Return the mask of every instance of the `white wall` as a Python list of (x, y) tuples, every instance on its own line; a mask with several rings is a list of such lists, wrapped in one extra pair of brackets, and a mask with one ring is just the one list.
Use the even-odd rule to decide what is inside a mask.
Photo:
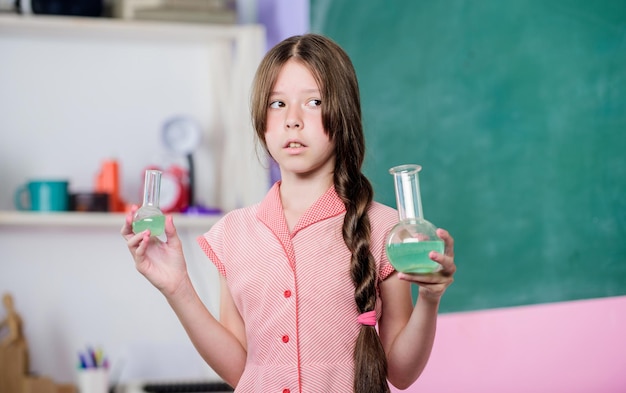
[[(149, 284), (136, 270), (117, 227), (92, 228), (18, 227), (0, 227), (0, 244), (1, 256), (0, 291), (13, 294), (16, 308), (24, 320), (26, 336), (30, 347), (31, 372), (54, 378), (56, 382), (73, 382), (78, 351), (84, 351), (87, 345), (101, 346), (110, 359), (112, 378), (127, 381), (140, 379), (171, 380), (207, 378), (215, 375), (197, 354), (175, 316), (160, 293)], [(180, 230), (189, 269), (193, 281), (208, 309), (218, 315), (217, 273), (194, 241), (199, 229)], [(0, 318), (5, 315), (2, 309)]]

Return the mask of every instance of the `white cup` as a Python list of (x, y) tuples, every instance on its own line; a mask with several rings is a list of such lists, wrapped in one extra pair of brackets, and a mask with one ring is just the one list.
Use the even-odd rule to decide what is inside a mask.
[(79, 369), (77, 375), (78, 389), (80, 393), (108, 393), (109, 388), (108, 373), (108, 368), (87, 368), (85, 369)]

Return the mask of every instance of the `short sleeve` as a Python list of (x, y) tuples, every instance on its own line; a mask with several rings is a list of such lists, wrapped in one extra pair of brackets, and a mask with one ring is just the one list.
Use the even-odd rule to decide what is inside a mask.
[(386, 252), (386, 243), (388, 234), (398, 222), (398, 216), (396, 210), (387, 206), (374, 202), (369, 212), (372, 230), (371, 239), (371, 250), (373, 255), (377, 261), (379, 281), (383, 281), (393, 273), (396, 269), (391, 265)]
[(391, 264), (387, 256), (386, 251), (386, 247), (383, 247), (380, 259), (380, 264), (379, 273), (380, 281), (384, 280), (394, 272), (395, 272), (395, 269)]
[(226, 276), (226, 269), (222, 261), (221, 255), (223, 256), (224, 246), (224, 233), (225, 219), (223, 218), (212, 226), (210, 230), (202, 235), (198, 236), (196, 240), (203, 251), (216, 267), (221, 275)]

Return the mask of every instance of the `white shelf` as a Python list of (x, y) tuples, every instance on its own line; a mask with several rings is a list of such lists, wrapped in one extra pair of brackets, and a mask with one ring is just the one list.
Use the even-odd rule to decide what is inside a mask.
[[(124, 222), (125, 213), (96, 213), (74, 212), (32, 212), (0, 211), (0, 228), (5, 227), (70, 227), (93, 228), (114, 228), (121, 229)], [(207, 230), (219, 220), (223, 216), (219, 215), (196, 215), (174, 214), (174, 223), (179, 229), (188, 228)]]
[(252, 32), (263, 35), (264, 29), (262, 25), (255, 24), (237, 25), (180, 23), (172, 22), (127, 20), (115, 18), (100, 18), (30, 15), (0, 15), (0, 34), (26, 35), (65, 36), (88, 38), (133, 38), (163, 41), (164, 40), (178, 40), (186, 42), (208, 42), (221, 39), (229, 40), (238, 39), (240, 34), (248, 34)]

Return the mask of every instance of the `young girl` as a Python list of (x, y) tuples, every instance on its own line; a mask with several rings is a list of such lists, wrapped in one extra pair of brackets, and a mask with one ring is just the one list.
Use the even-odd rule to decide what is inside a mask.
[[(437, 233), (445, 242), (445, 255), (431, 251), (430, 258), (442, 265), (440, 272), (426, 276), (396, 273), (385, 255), (385, 237), (399, 219), (396, 210), (373, 201), (372, 187), (361, 171), (365, 148), (361, 120), (360, 99), (355, 71), (346, 53), (330, 39), (313, 34), (288, 38), (269, 51), (258, 68), (252, 94), (252, 119), (260, 142), (279, 165), (282, 177), (259, 204), (230, 212), (197, 241), (220, 273), (220, 320), (208, 312), (190, 282), (181, 245), (170, 215), (166, 221), (167, 243), (151, 237), (148, 230), (134, 235), (130, 226), (134, 210), (127, 215), (122, 231), (139, 272), (161, 291), (177, 315), (199, 353), (216, 372), (239, 392), (305, 392), (389, 392), (387, 381), (402, 390), (410, 386), (423, 371), (433, 346), (439, 302), (456, 269), (453, 259), (453, 238), (442, 228)], [(419, 285), (419, 298), (413, 306), (410, 283)]]

